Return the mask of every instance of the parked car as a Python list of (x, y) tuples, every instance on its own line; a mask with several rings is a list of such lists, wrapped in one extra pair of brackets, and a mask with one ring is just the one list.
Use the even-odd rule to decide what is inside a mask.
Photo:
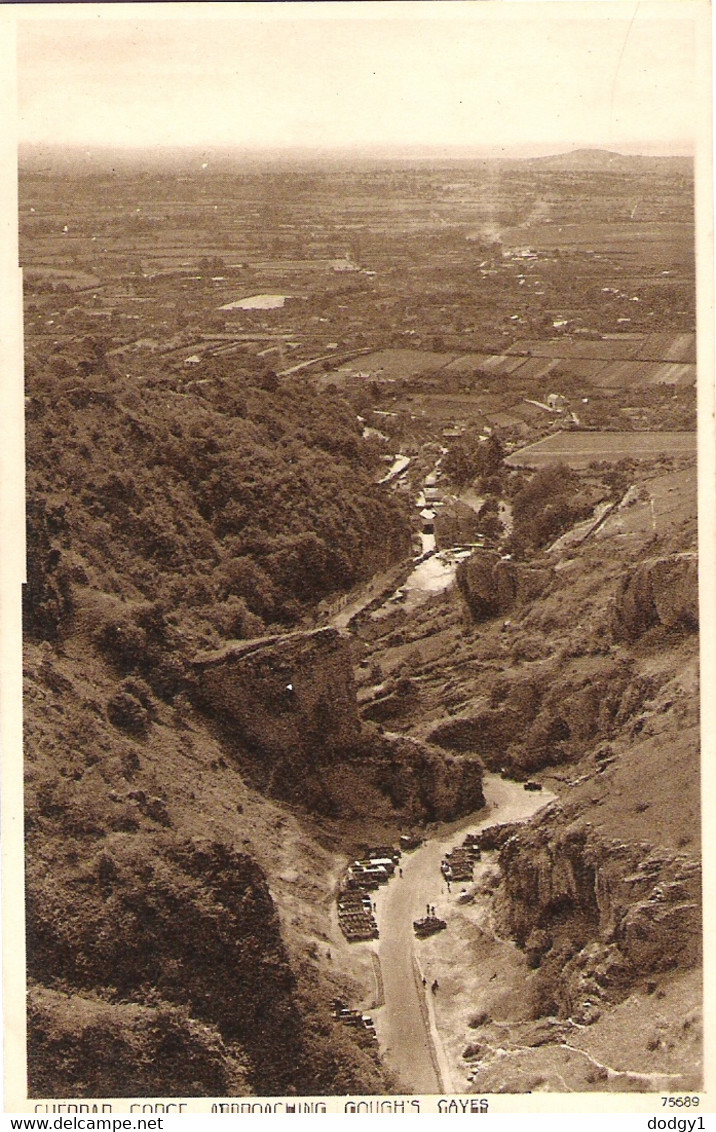
[(433, 916), (428, 916), (413, 922), (413, 927), (416, 935), (420, 938), (422, 938), (447, 928), (447, 922)]

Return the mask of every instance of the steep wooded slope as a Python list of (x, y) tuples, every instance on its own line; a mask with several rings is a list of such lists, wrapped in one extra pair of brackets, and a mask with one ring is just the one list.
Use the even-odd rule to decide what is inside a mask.
[[(313, 960), (323, 927), (335, 858), (297, 831), (287, 845), (280, 829), (295, 819), (248, 788), (238, 766), (192, 704), (196, 687), (192, 663), (198, 649), (297, 621), (317, 599), (389, 563), (409, 546), (407, 522), (400, 508), (373, 483), (373, 459), (346, 404), (274, 388), (270, 392), (237, 373), (234, 385), (179, 395), (158, 378), (139, 391), (101, 359), (64, 377), (39, 365), (28, 382), (28, 580), (25, 595), (27, 934), (30, 987), (29, 1040), (31, 1095), (309, 1093), (381, 1090), (386, 1087), (373, 1053), (330, 1019), (330, 994), (346, 987), (321, 980)], [(298, 866), (307, 891), (298, 921), (280, 920), (270, 885)]]

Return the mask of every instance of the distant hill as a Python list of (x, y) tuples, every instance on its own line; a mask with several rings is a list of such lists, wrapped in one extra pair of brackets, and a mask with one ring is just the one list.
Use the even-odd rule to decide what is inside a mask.
[(570, 171), (609, 171), (625, 173), (634, 173), (657, 169), (677, 173), (690, 174), (693, 169), (693, 158), (685, 155), (666, 156), (662, 155), (622, 154), (615, 151), (596, 148), (581, 148), (570, 152), (528, 159), (525, 163), (535, 168)]

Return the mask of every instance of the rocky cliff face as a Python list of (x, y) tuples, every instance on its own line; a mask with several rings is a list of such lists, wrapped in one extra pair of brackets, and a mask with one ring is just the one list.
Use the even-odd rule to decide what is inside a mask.
[(698, 565), (695, 551), (646, 560), (623, 577), (617, 589), (610, 611), (610, 621), (613, 637), (617, 640), (634, 640), (654, 626), (660, 625), (668, 629), (679, 626), (691, 629), (698, 629)]
[(238, 755), (256, 782), (272, 793), (334, 816), (363, 813), (390, 819), (399, 812), (409, 820), (448, 820), (484, 805), (482, 789), (483, 764), (477, 755), (449, 757), (435, 747), (397, 736), (387, 736), (374, 727), (361, 725), (353, 676), (350, 638), (331, 628), (240, 642), (195, 662), (203, 705), (216, 713), (237, 744)]
[(699, 864), (686, 854), (656, 848), (647, 843), (631, 844), (597, 835), (588, 822), (569, 822), (554, 808), (543, 817), (510, 832), (500, 851), (499, 859), (503, 880), (497, 903), (498, 930), (512, 936), (527, 953), (532, 966), (539, 969), (537, 983), (542, 1013), (557, 1008), (561, 1015), (585, 1022), (595, 1021), (602, 1001), (618, 1001), (632, 984), (656, 972), (696, 966), (701, 956), (701, 893)]
[(226, 723), (233, 736), (271, 773), (310, 774), (318, 767), (344, 755), (356, 745), (360, 734), (349, 639), (333, 628), (303, 633), (295, 633), (236, 643), (196, 661), (200, 697), (204, 706)]
[(459, 755), (451, 757), (427, 744), (395, 735), (372, 734), (364, 740), (360, 757), (322, 770), (321, 784), (330, 800), (331, 813), (338, 817), (368, 817), (377, 821), (419, 823), (430, 821), (449, 821), (482, 808), (485, 803), (483, 788), (484, 765), (477, 756)]
[[(155, 699), (137, 678), (134, 689), (146, 699), (146, 726), (138, 733), (117, 722), (111, 709), (119, 677), (86, 645), (61, 653), (29, 641), (25, 649), (25, 802), (28, 994), (28, 1070), (31, 1096), (216, 1096), (385, 1092), (374, 1055), (344, 1035), (328, 1014), (331, 993), (342, 991), (320, 968), (314, 948), (324, 929), (333, 858), (294, 816), (250, 787), (218, 736), (186, 698), (171, 705)], [(291, 916), (282, 914), (287, 889)]]
[[(51, 883), (31, 862), (28, 874), (27, 933), (29, 977), (39, 983), (31, 995), (30, 1095), (91, 1095), (108, 1049), (125, 1070), (124, 1080), (115, 1082), (116, 1095), (136, 1095), (144, 1083), (141, 1050), (145, 1046), (162, 1063), (172, 1040), (183, 1057), (187, 1052), (181, 1033), (187, 1021), (194, 1041), (194, 1066), (186, 1087), (204, 1094), (214, 1085), (222, 1090), (240, 1088), (248, 1080), (282, 1091), (293, 1079), (303, 1055), (300, 1015), (294, 999), (295, 981), (281, 937), (277, 915), (262, 871), (252, 859), (221, 844), (182, 841), (171, 832), (145, 835), (136, 832), (112, 836), (86, 856), (72, 899), (54, 877)], [(100, 1044), (80, 1065), (76, 1052), (92, 1044), (92, 1033)], [(167, 1069), (167, 1090), (176, 1095), (178, 1078)], [(153, 987), (153, 1002), (147, 1003), (146, 988)], [(63, 992), (50, 995), (47, 984)]]
[(463, 598), (473, 619), (479, 622), (504, 614), (518, 602), (532, 599), (542, 593), (549, 583), (551, 570), (544, 568), (531, 568), (500, 557), (497, 553), (489, 551), (476, 551), (459, 566), (456, 579)]
[(484, 805), (483, 781), (484, 765), (477, 755), (459, 755), (448, 757), (441, 751), (417, 740), (396, 735), (383, 735), (372, 741), (370, 755), (362, 765), (369, 769), (375, 781), (381, 783), (393, 806), (405, 811), (413, 820), (448, 821), (465, 814), (480, 810)]
[(490, 769), (498, 770), (504, 761), (506, 750), (513, 741), (523, 733), (524, 719), (511, 709), (486, 709), (468, 717), (460, 717), (444, 721), (437, 725), (429, 735), (430, 741), (449, 749), (461, 751), (475, 751), (482, 755)]
[(519, 777), (544, 767), (574, 761), (595, 743), (612, 737), (641, 710), (645, 701), (654, 691), (654, 682), (641, 677), (627, 660), (614, 661), (609, 657), (595, 657), (585, 661), (580, 675), (566, 675), (560, 667), (552, 665), (543, 669), (543, 680), (538, 683), (533, 679), (507, 679), (495, 688), (490, 699), (483, 698), (481, 710), (441, 721), (429, 733), (428, 740), (448, 749), (478, 752), (488, 769), (498, 771), (504, 769)]

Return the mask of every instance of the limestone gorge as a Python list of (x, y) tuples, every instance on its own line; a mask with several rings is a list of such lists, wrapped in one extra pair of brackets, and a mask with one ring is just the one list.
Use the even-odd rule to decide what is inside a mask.
[[(110, 711), (116, 662), (75, 639), (92, 606), (57, 647), (28, 643), (28, 785), (38, 802), (27, 811), (31, 845), (41, 834), (54, 879), (30, 866), (31, 1071), (37, 1092), (91, 1095), (107, 1089), (100, 1056), (88, 1053), (89, 1028), (121, 1044), (120, 1070), (136, 1094), (138, 1049), (153, 1049), (163, 1094), (285, 1091), (299, 1080), (302, 1092), (375, 1089), (430, 1091), (693, 1089), (698, 1086), (701, 916), (699, 859), (696, 592), (692, 556), (680, 551), (643, 558), (639, 541), (629, 553), (643, 565), (625, 572), (608, 527), (591, 544), (523, 568), (476, 550), (459, 570), (460, 581), (407, 611), (379, 601), (341, 630), (328, 626), (235, 641), (190, 657), (184, 690), (167, 702), (128, 664), (121, 693), (143, 709), (142, 727)], [(471, 879), (446, 891), (437, 855), (408, 849), (378, 904), (379, 941), (348, 944), (338, 928), (333, 903), (343, 870), (365, 843), (394, 844), (409, 831), (427, 846), (459, 844), (454, 825), (478, 831), (482, 854)], [(390, 1053), (392, 977), (402, 999), (399, 965), (412, 954), (429, 981), (440, 981), (424, 1039), (442, 1066), (442, 1076), (420, 1078), (417, 1051), (402, 1061)], [(442, 936), (414, 942), (391, 934), (423, 910), (426, 894), (448, 925)], [(163, 1027), (192, 1060), (192, 1089), (181, 1088), (157, 1045)], [(378, 1038), (363, 1037), (329, 1015), (334, 997), (370, 1012)], [(528, 777), (543, 791), (510, 818)], [(64, 719), (62, 749), (55, 745), (52, 713)], [(501, 579), (524, 576), (500, 597)], [(236, 958), (220, 942), (229, 930)]]
[[(24, 589), (24, 755), (29, 1097), (209, 1097), (472, 1093), (585, 1092), (685, 1092), (701, 1087), (701, 945), (698, 604), (692, 171), (687, 159), (585, 160), (453, 162), (245, 164), (237, 157), (196, 172), (159, 155), (121, 167), (30, 163), (21, 176), (21, 255), (26, 269), (27, 583)], [(63, 232), (70, 207), (83, 223)]]

